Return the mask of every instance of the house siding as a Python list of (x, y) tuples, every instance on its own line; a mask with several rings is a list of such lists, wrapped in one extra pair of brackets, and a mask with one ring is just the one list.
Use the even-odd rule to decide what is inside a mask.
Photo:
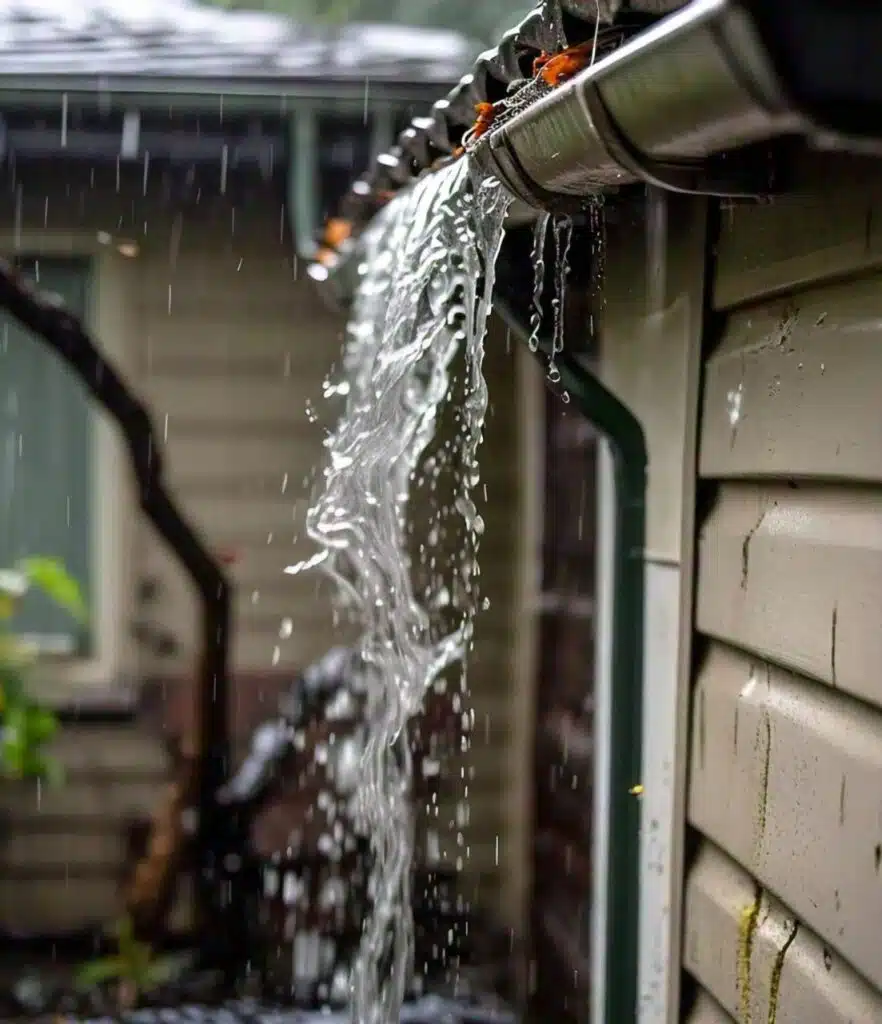
[(685, 968), (701, 992), (689, 1020), (828, 1024), (882, 1020), (882, 838), (877, 790), (882, 758), (882, 698), (878, 610), (882, 603), (882, 423), (879, 413), (882, 236), (878, 228), (882, 191), (867, 162), (819, 156), (804, 164), (793, 195), (768, 206), (738, 208), (723, 215), (713, 296), (721, 317), (719, 337), (706, 338), (698, 474), (705, 501), (697, 528), (695, 639), (687, 819), (697, 852), (686, 872), (683, 955)]
[[(192, 195), (184, 202), (159, 172), (145, 184), (140, 171), (120, 179), (73, 170), (44, 178), (30, 177), (16, 199), (0, 197), (0, 210), (15, 237), (39, 238), (44, 231), (71, 237), (72, 251), (99, 232), (137, 241), (140, 255), (128, 262), (124, 319), (135, 338), (129, 366), (131, 378), (148, 400), (163, 444), (170, 488), (212, 547), (235, 555), (231, 705), (238, 750), (258, 720), (274, 713), (276, 697), (294, 671), (352, 635), (333, 627), (329, 586), (314, 575), (285, 576), (283, 568), (312, 552), (301, 526), (329, 418), (323, 410), (322, 383), (340, 353), (343, 323), (321, 305), (297, 263), (286, 235), (286, 210), (269, 185), (232, 196)], [(482, 580), (491, 607), (479, 622), (469, 677), (475, 725), (471, 752), (451, 770), (455, 791), (436, 813), (445, 856), (452, 864), (461, 859), (466, 894), (505, 913), (523, 882), (523, 853), (507, 842), (508, 823), (520, 814), (506, 795), (506, 769), (510, 765), (512, 664), (519, 519), (514, 513), (521, 489), (516, 377), (502, 327), (492, 328), (485, 369), (491, 382), (491, 411), (482, 455), (487, 471), (486, 535), (482, 547)], [(160, 735), (142, 722), (110, 729), (129, 767), (110, 766), (99, 755), (109, 740), (83, 723), (61, 739), (81, 753), (68, 785), (51, 798), (51, 813), (14, 787), (0, 795), (0, 817), (10, 822), (0, 855), (24, 861), (51, 815), (55, 833), (66, 837), (44, 872), (36, 861), (27, 883), (0, 882), (0, 928), (53, 932), (103, 921), (118, 910), (118, 877), (126, 822), (153, 809), (169, 770)], [(178, 732), (188, 716), (189, 675), (195, 654), (197, 603), (187, 579), (145, 523), (129, 543), (130, 587), (147, 577), (159, 582), (159, 598), (150, 620), (177, 637), (181, 651), (160, 663), (140, 653), (131, 667), (135, 676), (165, 679), (165, 725)], [(259, 837), (265, 850), (284, 843), (290, 824), (277, 814)]]

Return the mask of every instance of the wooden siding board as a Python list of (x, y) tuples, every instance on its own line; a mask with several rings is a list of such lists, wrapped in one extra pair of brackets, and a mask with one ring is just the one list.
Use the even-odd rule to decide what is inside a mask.
[[(227, 377), (213, 378), (205, 376), (195, 379), (151, 375), (144, 392), (157, 419), (165, 423), (164, 434), (171, 439), (177, 433), (184, 437), (186, 425), (204, 421), (209, 424), (222, 423), (221, 431), (236, 436), (239, 426), (252, 427), (257, 430), (262, 424), (268, 432), (290, 432), (291, 440), (316, 435), (311, 447), (321, 450), (322, 430), (314, 423), (303, 391), (286, 377), (239, 380), (233, 369)], [(184, 426), (176, 427), (178, 420)]]
[(107, 832), (66, 832), (46, 834), (34, 831), (4, 833), (0, 824), (0, 877), (36, 878), (59, 876), (81, 877), (86, 870), (109, 878), (120, 873), (125, 853), (122, 829), (111, 827)]
[(115, 819), (121, 822), (128, 818), (151, 813), (162, 794), (162, 780), (136, 781), (125, 782), (108, 773), (102, 773), (85, 780), (77, 780), (58, 786), (9, 785), (8, 792), (4, 793), (0, 813), (12, 830), (42, 829), (43, 823), (63, 820), (74, 824), (81, 817), (88, 820), (93, 828), (95, 821), (103, 816), (108, 820)]
[(882, 715), (829, 688), (772, 667), (721, 645), (712, 645), (699, 674), (694, 695), (688, 821), (750, 872), (874, 984), (882, 987), (882, 945), (879, 940), (882, 917), (882, 887), (879, 883), (881, 834), (877, 793), (882, 764)]
[(877, 705), (882, 705), (882, 632), (878, 627), (882, 596), (882, 491), (874, 489), (801, 486), (795, 488), (775, 482), (767, 484), (725, 483), (717, 490), (716, 501), (699, 534), (697, 626), (701, 631), (843, 690)]
[(847, 482), (879, 482), (882, 478), (882, 415), (878, 391), (882, 365), (882, 277), (874, 275), (863, 280), (821, 288), (785, 300), (742, 311), (730, 318), (723, 341), (706, 362), (699, 472), (711, 478), (753, 477), (818, 478)]
[(882, 372), (882, 278), (882, 190), (876, 161), (816, 153), (797, 161), (793, 190), (770, 205), (737, 204), (724, 212), (716, 252), (715, 306), (729, 312), (722, 337), (706, 355), (698, 472), (713, 487), (711, 507), (699, 532), (696, 628), (706, 639), (693, 690), (688, 820), (700, 833), (699, 852), (687, 875), (684, 965), (705, 989), (688, 1021), (774, 1020), (779, 1024), (852, 1024), (882, 1020), (881, 890), (882, 814), (876, 792), (882, 766), (882, 699), (878, 610), (882, 605), (882, 461), (882, 420), (877, 391)]
[(717, 272), (714, 284), (714, 301), (718, 308), (727, 308), (875, 266), (882, 262), (882, 190), (877, 161), (838, 154), (803, 154), (790, 170), (793, 175), (786, 194), (776, 197), (771, 204), (736, 203), (724, 211), (717, 248)]
[(685, 967), (735, 1019), (792, 1024), (854, 1024), (882, 1021), (882, 997), (775, 898), (758, 890), (749, 874), (705, 840), (688, 876), (686, 892), (684, 958)]
[(28, 882), (18, 879), (0, 878), (0, 928), (8, 932), (22, 934), (60, 934), (110, 923), (118, 917), (121, 905), (119, 886), (117, 880), (93, 878), (41, 879)]

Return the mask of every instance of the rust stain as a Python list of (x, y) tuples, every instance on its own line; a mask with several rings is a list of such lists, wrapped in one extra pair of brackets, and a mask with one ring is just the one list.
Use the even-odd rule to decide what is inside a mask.
[(752, 1008), (751, 977), (753, 948), (762, 901), (762, 888), (757, 884), (753, 901), (742, 909), (739, 922), (739, 937), (737, 967), (737, 982), (740, 1011), (740, 1024), (752, 1024)]
[(789, 950), (797, 936), (799, 929), (799, 923), (794, 921), (787, 937), (781, 948), (775, 956), (770, 979), (769, 998), (769, 1011), (767, 1024), (776, 1024), (779, 1004), (781, 979), (786, 956)]
[(475, 104), (476, 119), (463, 142), (466, 148), (475, 142), (490, 131), (499, 113), (504, 108), (504, 104), (496, 105), (485, 101)]
[(768, 812), (768, 801), (772, 732), (771, 716), (768, 711), (764, 711), (762, 721), (758, 727), (755, 748), (757, 752), (764, 746), (760, 775), (760, 790), (757, 810), (755, 839), (754, 844), (754, 857), (757, 862), (760, 858), (766, 831)]

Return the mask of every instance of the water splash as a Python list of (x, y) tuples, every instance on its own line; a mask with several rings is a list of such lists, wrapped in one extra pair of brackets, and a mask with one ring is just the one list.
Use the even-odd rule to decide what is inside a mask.
[[(362, 626), (360, 651), (366, 675), (368, 730), (356, 802), (360, 827), (370, 836), (374, 858), (371, 888), (374, 909), (366, 924), (353, 979), (353, 1019), (360, 1024), (397, 1023), (411, 964), (410, 870), (414, 843), (408, 720), (419, 712), (428, 689), (450, 665), (461, 662), (470, 640), (478, 598), (477, 550), (484, 524), (471, 493), (479, 480), (477, 457), (487, 405), (487, 391), (482, 372), (483, 342), (491, 301), (494, 271), (509, 200), (497, 181), (472, 179), (465, 160), (423, 179), (388, 205), (364, 238), (364, 260), (343, 360), (345, 411), (329, 439), (323, 490), (307, 515), (307, 530), (326, 556), (321, 567), (336, 580), (341, 598)], [(451, 366), (458, 351), (465, 355), (464, 401), (459, 413), (459, 435), (444, 457), (456, 460), (458, 481), (454, 504), (462, 519), (469, 543), (456, 580), (433, 579), (417, 598), (411, 572), (408, 517), (410, 494), (452, 384)], [(448, 615), (442, 623), (434, 611), (443, 606)]]

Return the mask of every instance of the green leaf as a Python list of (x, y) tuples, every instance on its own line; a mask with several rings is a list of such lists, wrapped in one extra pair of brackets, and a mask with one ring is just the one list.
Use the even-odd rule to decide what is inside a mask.
[(24, 724), (27, 738), (34, 745), (43, 744), (56, 734), (58, 726), (57, 718), (50, 710), (31, 704), (26, 711)]
[(75, 987), (80, 990), (87, 990), (110, 981), (124, 978), (127, 974), (127, 966), (124, 959), (118, 955), (114, 955), (94, 960), (82, 965), (77, 970), (74, 980)]
[(85, 622), (87, 618), (87, 610), (78, 584), (68, 573), (61, 562), (53, 558), (41, 557), (31, 557), (21, 561), (18, 566), (19, 571), (23, 573), (34, 587), (39, 589), (80, 622)]

